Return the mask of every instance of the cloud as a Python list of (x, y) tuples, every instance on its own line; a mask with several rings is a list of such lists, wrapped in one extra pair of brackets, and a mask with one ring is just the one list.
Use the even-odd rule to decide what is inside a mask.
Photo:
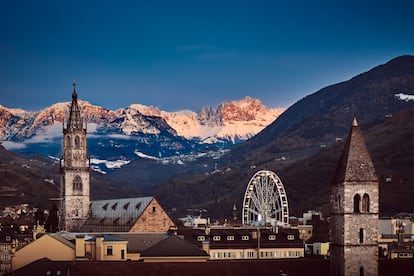
[(38, 143), (49, 142), (57, 138), (61, 138), (62, 136), (62, 125), (60, 124), (53, 124), (55, 125), (46, 126), (37, 131), (36, 135), (25, 141), (24, 143)]
[(8, 150), (13, 150), (22, 149), (26, 147), (25, 143), (18, 142), (6, 141), (1, 141), (1, 145), (5, 147)]

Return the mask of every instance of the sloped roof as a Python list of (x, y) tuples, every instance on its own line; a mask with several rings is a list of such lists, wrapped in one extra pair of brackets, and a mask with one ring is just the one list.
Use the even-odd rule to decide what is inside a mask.
[(346, 182), (348, 183), (366, 181), (378, 181), (372, 161), (367, 149), (357, 122), (355, 118), (354, 120), (340, 158), (338, 164), (332, 184), (338, 184)]
[(70, 275), (70, 269), (71, 261), (52, 261), (48, 258), (44, 258), (35, 261), (25, 266), (11, 272), (7, 275), (19, 276), (20, 275), (59, 275), (63, 276)]
[(178, 237), (174, 235), (172, 235), (167, 238), (163, 240), (151, 247), (141, 253), (141, 257), (208, 257), (209, 255), (204, 251)]
[(138, 198), (128, 198), (90, 201), (90, 210), (89, 217), (79, 231), (82, 232), (128, 232), (153, 199), (153, 197), (142, 197)]
[(53, 238), (69, 247), (74, 249), (75, 248), (75, 244), (66, 239), (59, 234), (59, 231), (58, 233), (46, 234), (47, 235), (48, 235)]
[(167, 233), (116, 233), (115, 235), (128, 241), (128, 247), (127, 249), (128, 253), (139, 253), (153, 246), (163, 240), (169, 237)]

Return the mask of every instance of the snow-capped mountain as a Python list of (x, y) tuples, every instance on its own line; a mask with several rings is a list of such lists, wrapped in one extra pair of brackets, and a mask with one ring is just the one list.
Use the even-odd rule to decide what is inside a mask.
[(210, 107), (204, 107), (197, 113), (187, 110), (175, 112), (168, 112), (162, 111), (155, 107), (135, 104), (129, 108), (138, 110), (141, 114), (149, 116), (158, 116), (163, 118), (179, 135), (189, 139), (198, 139), (203, 143), (212, 143), (230, 141), (234, 143), (238, 141), (243, 141), (255, 135), (272, 122), (284, 111), (284, 108), (267, 109), (259, 100), (250, 97), (246, 97), (239, 101), (232, 101), (221, 104), (216, 110)]
[[(239, 101), (232, 101), (222, 104), (215, 110), (210, 107), (204, 107), (197, 113), (189, 110), (174, 112), (161, 111), (157, 107), (133, 104), (127, 108), (112, 111), (99, 106), (95, 106), (85, 101), (78, 101), (83, 114), (89, 124), (96, 124), (91, 132), (101, 132), (129, 135), (148, 134), (159, 135), (163, 132), (167, 132), (172, 135), (185, 137), (187, 139), (198, 139), (203, 142), (232, 141), (243, 141), (254, 135), (276, 119), (284, 110), (283, 108), (268, 109), (257, 99), (247, 97)], [(69, 103), (57, 103), (38, 112), (29, 112), (19, 109), (10, 109), (0, 105), (0, 140), (21, 141), (33, 137), (41, 130), (47, 127), (62, 123), (67, 115)]]
[[(133, 104), (128, 107), (112, 111), (85, 101), (78, 101), (83, 117), (86, 118), (88, 134), (88, 151), (93, 160), (121, 161), (124, 165), (126, 160), (142, 158), (138, 153), (155, 158), (176, 156), (196, 152), (212, 145), (224, 146), (246, 140), (260, 131), (276, 119), (285, 110), (281, 108), (268, 109), (258, 100), (247, 97), (241, 100), (223, 103), (216, 108), (204, 107), (198, 113), (191, 111), (168, 112), (160, 110), (156, 107), (137, 104)], [(38, 112), (29, 112), (18, 109), (10, 109), (0, 105), (0, 140), (6, 148), (13, 149), (28, 154), (40, 154), (57, 158), (61, 155), (62, 122), (67, 118), (69, 102), (55, 104)], [(101, 166), (105, 162), (95, 162), (97, 166)]]

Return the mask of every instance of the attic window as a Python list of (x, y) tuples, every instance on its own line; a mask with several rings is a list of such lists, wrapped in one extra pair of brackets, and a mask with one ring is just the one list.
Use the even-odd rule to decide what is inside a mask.
[(205, 240), (205, 236), (197, 236), (197, 240), (200, 241), (204, 241)]
[(244, 235), (243, 237), (242, 235), (242, 240), (249, 240), (249, 236), (248, 235)]
[(287, 240), (294, 240), (295, 236), (294, 238), (294, 235), (288, 235), (287, 238)]
[(227, 236), (227, 240), (230, 241), (234, 240), (234, 236)]
[(116, 203), (114, 204), (113, 204), (111, 208), (113, 208), (111, 209), (115, 211), (117, 206), (117, 203)]
[(219, 236), (213, 236), (213, 241), (220, 241), (221, 239), (221, 237)]
[(11, 236), (6, 236), (6, 241), (10, 241), (11, 240)]
[(152, 212), (156, 212), (156, 207), (154, 205), (152, 208)]
[(129, 218), (129, 220), (127, 222), (127, 224), (131, 224), (133, 219), (133, 217)]
[(135, 207), (136, 209), (140, 209), (141, 205), (141, 202), (140, 202), (138, 203), (137, 203)]
[(274, 235), (269, 235), (268, 238), (270, 240), (276, 240), (276, 236)]
[(108, 203), (106, 203), (102, 208), (106, 211), (108, 207)]
[(119, 217), (115, 219), (113, 223), (114, 224), (118, 224), (118, 223), (120, 219), (120, 217)]
[(129, 206), (130, 203), (129, 202), (127, 203), (123, 206), (123, 209), (127, 210)]

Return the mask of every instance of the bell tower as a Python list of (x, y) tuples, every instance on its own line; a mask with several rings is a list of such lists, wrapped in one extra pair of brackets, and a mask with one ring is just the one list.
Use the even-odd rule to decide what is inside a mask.
[(378, 275), (378, 225), (379, 203), (379, 185), (375, 170), (357, 123), (356, 118), (354, 120), (338, 164), (331, 188), (331, 244), (330, 248), (331, 268), (331, 275), (366, 275)]
[(60, 161), (61, 187), (60, 229), (71, 232), (79, 229), (88, 217), (90, 194), (90, 161), (87, 155), (86, 138), (87, 129), (86, 128), (86, 123), (81, 116), (81, 112), (79, 108), (77, 100), (76, 83), (73, 83), (72, 101), (70, 106), (69, 117), (63, 124), (63, 155)]

